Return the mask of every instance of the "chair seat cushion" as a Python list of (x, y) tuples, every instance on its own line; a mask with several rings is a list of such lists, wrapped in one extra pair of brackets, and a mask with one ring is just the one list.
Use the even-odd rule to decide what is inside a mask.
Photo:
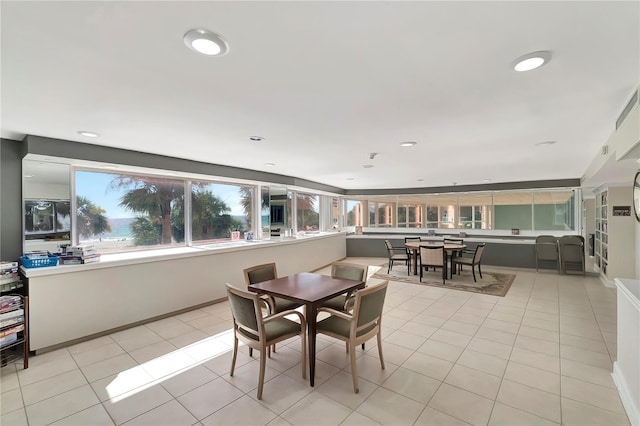
[(276, 312), (281, 312), (287, 310), (295, 309), (302, 305), (298, 302), (282, 298), (276, 297), (274, 297)]
[(460, 258), (454, 258), (452, 259), (454, 263), (470, 265), (474, 265), (473, 258), (458, 257)]
[(390, 259), (397, 260), (406, 260), (409, 258), (405, 255), (394, 255), (390, 257), (392, 258)]
[(344, 305), (346, 301), (346, 296), (344, 295), (340, 295), (321, 303), (322, 307), (326, 307), (334, 309), (340, 311), (344, 311)]
[[(346, 339), (349, 339), (350, 335), (350, 322), (344, 319), (340, 318), (336, 316), (331, 316), (317, 323), (317, 328), (318, 332), (325, 331), (342, 336)], [(370, 331), (377, 326), (373, 324), (365, 329), (360, 330), (356, 335), (359, 336), (364, 334)]]
[[(270, 341), (285, 335), (294, 335), (300, 333), (300, 324), (294, 321), (292, 321), (286, 318), (280, 318), (264, 323), (266, 340)], [(259, 337), (242, 329), (237, 330), (245, 336), (257, 341)]]

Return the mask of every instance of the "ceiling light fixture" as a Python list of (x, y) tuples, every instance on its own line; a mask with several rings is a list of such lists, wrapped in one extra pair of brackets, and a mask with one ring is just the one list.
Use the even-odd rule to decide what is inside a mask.
[(229, 49), (227, 43), (218, 35), (210, 31), (203, 29), (193, 29), (184, 34), (184, 43), (191, 49), (199, 53), (210, 56), (221, 56), (227, 53)]
[(264, 140), (264, 138), (260, 136), (251, 136), (248, 138), (252, 141), (256, 142)]
[(424, 179), (420, 178), (416, 180), (420, 182), (424, 181)]
[(347, 180), (355, 180), (355, 178), (351, 177), (347, 178), (345, 179)]
[(33, 178), (34, 176), (35, 175), (26, 174), (22, 177), (27, 178)]
[(402, 142), (400, 145), (403, 147), (411, 147), (416, 145), (417, 143), (413, 141), (405, 141), (407, 142)]
[(362, 166), (364, 167), (362, 168), (369, 169), (367, 168), (372, 168), (375, 166), (370, 164), (366, 164)]
[(92, 138), (96, 138), (100, 136), (99, 134), (94, 132), (81, 130), (82, 131), (78, 131), (77, 133), (82, 136)]
[(271, 167), (276, 165), (277, 164), (270, 162), (264, 163), (265, 166)]
[(548, 51), (536, 51), (538, 52), (533, 52), (520, 57), (516, 60), (513, 67), (515, 71), (520, 72), (529, 71), (540, 67), (545, 64), (549, 62), (551, 58), (551, 53)]
[(483, 181), (484, 183), (488, 183), (491, 182), (491, 179), (484, 179)]
[(552, 140), (548, 141), (544, 141), (535, 143), (534, 145), (537, 146), (552, 145), (558, 143), (555, 141)]

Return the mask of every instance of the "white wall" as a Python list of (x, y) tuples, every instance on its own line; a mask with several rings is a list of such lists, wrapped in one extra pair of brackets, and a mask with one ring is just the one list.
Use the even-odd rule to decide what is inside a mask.
[(331, 235), (253, 245), (249, 244), (244, 248), (227, 251), (217, 250), (202, 251), (168, 259), (144, 259), (135, 263), (101, 262), (93, 264), (26, 270), (29, 281), (30, 317), (30, 339), (31, 349), (36, 351), (84, 338), (113, 329), (209, 302), (226, 298), (226, 282), (241, 287), (245, 286), (242, 270), (253, 265), (276, 261), (279, 276), (318, 269), (346, 256), (346, 233), (337, 233)]

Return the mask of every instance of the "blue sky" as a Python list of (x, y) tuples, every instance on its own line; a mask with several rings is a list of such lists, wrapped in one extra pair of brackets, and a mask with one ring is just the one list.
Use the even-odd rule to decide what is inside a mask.
[[(110, 218), (127, 218), (136, 216), (132, 212), (120, 206), (119, 203), (122, 196), (127, 190), (109, 187), (111, 183), (119, 174), (100, 173), (83, 171), (76, 171), (76, 177), (75, 181), (76, 189), (76, 194), (86, 197), (96, 205), (102, 208), (106, 211), (106, 216)], [(238, 201), (238, 191), (237, 187), (230, 185), (210, 184), (209, 189), (226, 203), (231, 209), (231, 215), (244, 215), (244, 211)]]

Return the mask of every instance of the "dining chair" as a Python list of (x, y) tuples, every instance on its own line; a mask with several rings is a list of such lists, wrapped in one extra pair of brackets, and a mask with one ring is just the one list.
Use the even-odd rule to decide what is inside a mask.
[[(334, 262), (331, 267), (331, 277), (359, 281), (364, 281), (366, 282), (368, 274), (368, 266), (365, 266), (353, 263), (341, 262)], [(337, 296), (322, 303), (321, 306), (343, 311), (347, 311), (352, 301), (352, 294), (346, 294)]]
[(474, 280), (474, 282), (477, 282), (475, 272), (475, 266), (477, 265), (481, 280), (482, 279), (481, 264), (482, 255), (484, 250), (486, 246), (486, 243), (479, 243), (476, 247), (474, 252), (473, 257), (464, 256), (460, 257), (456, 257), (452, 259), (452, 269), (457, 265), (467, 265), (471, 267)]
[(423, 274), (424, 270), (430, 267), (442, 267), (442, 281), (444, 286), (447, 275), (447, 259), (446, 252), (443, 245), (428, 245), (426, 246), (420, 246), (420, 282), (422, 282)]
[(356, 347), (377, 336), (378, 351), (381, 367), (385, 369), (382, 347), (381, 326), (382, 314), (388, 281), (383, 282), (354, 292), (354, 305), (352, 314), (329, 308), (320, 308), (319, 310), (330, 314), (330, 316), (317, 323), (317, 333), (321, 333), (345, 342), (349, 353), (354, 392), (359, 394), (358, 377), (356, 359)]
[[(260, 351), (260, 365), (257, 395), (258, 400), (262, 399), (266, 362), (265, 354), (268, 347), (295, 336), (300, 336), (301, 340), (302, 362), (302, 377), (306, 380), (306, 362), (307, 356), (306, 347), (306, 324), (305, 317), (299, 312), (295, 310), (288, 310), (263, 317), (261, 307), (262, 302), (257, 294), (237, 288), (227, 283), (227, 294), (233, 317), (234, 345), (230, 374), (231, 378), (234, 373), (238, 350), (238, 342), (241, 341), (250, 348), (250, 356), (253, 348)], [(294, 315), (298, 317), (299, 323), (286, 318), (287, 315)]]
[(536, 255), (536, 271), (539, 271), (539, 261), (545, 261), (547, 262), (552, 261), (556, 263), (558, 272), (560, 272), (560, 261), (558, 243), (558, 239), (552, 235), (540, 235), (536, 237), (535, 247)]
[[(243, 270), (246, 286), (253, 284), (274, 279), (277, 278), (277, 269), (275, 263), (265, 263), (267, 264), (256, 265)], [(287, 299), (265, 295), (261, 295), (260, 297), (267, 305), (270, 314), (274, 314), (283, 311), (298, 308), (301, 304)]]
[(407, 266), (407, 275), (410, 275), (410, 257), (407, 253), (406, 247), (394, 247), (389, 240), (384, 240), (385, 244), (388, 254), (389, 259), (388, 268), (388, 272), (389, 274), (395, 262), (404, 262)]
[(573, 271), (585, 274), (585, 265), (584, 242), (583, 236), (571, 235), (559, 237), (559, 247), (561, 268), (564, 274), (568, 272), (568, 267), (574, 267)]
[[(444, 237), (443, 242), (445, 245), (448, 244), (458, 244), (462, 245), (464, 244), (464, 240), (462, 238)], [(450, 261), (453, 257), (457, 256), (460, 256), (466, 251), (463, 249), (460, 250), (447, 252), (447, 256)], [(451, 273), (455, 272), (452, 267), (451, 272)]]
[[(420, 243), (421, 239), (418, 235), (417, 237), (404, 237), (405, 244), (408, 242), (416, 242)], [(405, 248), (407, 255), (409, 259), (410, 266), (413, 258), (412, 250), (407, 248), (406, 249), (406, 245)], [(416, 261), (417, 263), (419, 256), (419, 252), (416, 256)]]

